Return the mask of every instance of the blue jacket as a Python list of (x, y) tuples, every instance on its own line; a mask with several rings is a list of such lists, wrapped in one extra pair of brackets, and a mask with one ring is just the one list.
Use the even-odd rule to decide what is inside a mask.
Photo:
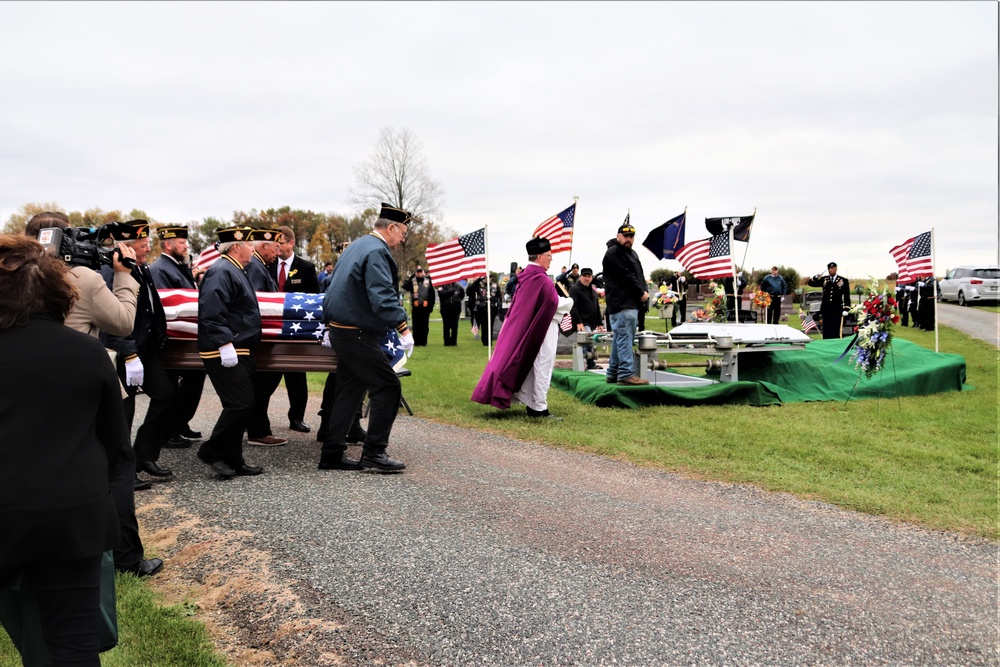
[(323, 302), (324, 318), (329, 326), (355, 328), (380, 335), (393, 328), (405, 333), (407, 316), (400, 302), (397, 290), (399, 282), (397, 266), (385, 241), (373, 233), (353, 242), (347, 247), (334, 268)]
[(198, 300), (198, 349), (202, 358), (219, 358), (219, 348), (231, 342), (239, 355), (250, 355), (261, 339), (261, 316), (255, 292), (242, 266), (235, 260), (224, 254), (209, 267), (204, 276)]

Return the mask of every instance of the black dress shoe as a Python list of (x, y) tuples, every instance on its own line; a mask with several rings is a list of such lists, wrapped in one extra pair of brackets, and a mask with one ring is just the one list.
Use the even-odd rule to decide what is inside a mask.
[(354, 425), (346, 436), (346, 443), (360, 443), (364, 442), (368, 435), (366, 430), (359, 425)]
[(261, 475), (264, 471), (263, 467), (258, 466), (254, 466), (243, 464), (236, 468), (235, 471), (237, 475), (248, 476)]
[(226, 479), (234, 477), (238, 474), (234, 469), (224, 462), (220, 460), (216, 461), (211, 461), (205, 458), (199, 452), (198, 458), (221, 477)]
[(305, 433), (309, 433), (311, 430), (309, 426), (302, 421), (291, 421), (288, 429), (295, 431)]
[(164, 445), (164, 448), (177, 449), (192, 447), (192, 441), (185, 438), (179, 435), (170, 438)]
[(152, 486), (152, 482), (147, 480), (143, 480), (137, 477), (136, 476), (134, 484), (134, 490), (138, 491), (143, 490), (149, 490)]
[(550, 419), (556, 421), (561, 421), (564, 419), (551, 415), (547, 409), (541, 411), (537, 411), (530, 408), (526, 406), (526, 412), (527, 416), (537, 418), (545, 418)]
[(129, 568), (116, 568), (118, 572), (132, 574), (138, 577), (146, 577), (154, 575), (162, 569), (163, 565), (163, 561), (157, 557), (152, 559), (142, 559), (136, 566)]
[(140, 470), (156, 477), (167, 477), (173, 474), (171, 470), (160, 467), (155, 461), (143, 461), (138, 463), (139, 470)]
[(383, 472), (399, 472), (405, 469), (405, 463), (390, 458), (383, 452), (379, 454), (367, 454), (363, 453), (359, 462), (360, 468), (365, 468), (374, 469)]
[(349, 458), (344, 453), (337, 457), (322, 457), (318, 465), (318, 469), (323, 470), (361, 470), (361, 466), (358, 460)]
[(178, 430), (178, 436), (187, 440), (202, 440), (202, 432), (194, 431), (187, 425)]

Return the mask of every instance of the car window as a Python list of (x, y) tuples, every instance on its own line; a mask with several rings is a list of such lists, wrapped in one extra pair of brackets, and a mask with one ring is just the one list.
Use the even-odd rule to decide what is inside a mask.
[(979, 278), (988, 279), (995, 279), (1000, 278), (1000, 269), (977, 269), (973, 272), (975, 277)]

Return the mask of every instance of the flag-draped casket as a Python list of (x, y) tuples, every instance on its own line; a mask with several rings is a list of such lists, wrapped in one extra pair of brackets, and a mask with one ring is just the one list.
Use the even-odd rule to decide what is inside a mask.
[[(336, 356), (333, 350), (320, 345), (324, 329), (322, 318), (322, 294), (279, 292), (272, 293), (262, 292), (257, 294), (262, 320), (262, 340), (255, 353), (257, 370), (270, 371), (303, 371), (336, 372)], [(196, 347), (197, 335), (198, 290), (164, 289), (158, 291), (166, 315), (168, 340), (161, 356), (165, 368), (204, 368)]]

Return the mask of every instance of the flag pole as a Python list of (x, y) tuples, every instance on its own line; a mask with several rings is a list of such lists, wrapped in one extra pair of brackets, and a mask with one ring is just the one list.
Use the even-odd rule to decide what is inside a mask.
[(934, 229), (932, 226), (931, 231), (931, 256), (932, 272), (931, 279), (933, 287), (934, 320), (935, 328), (935, 352), (939, 353), (939, 334), (938, 307), (938, 299), (936, 275), (935, 268), (935, 253), (934, 249), (935, 239)]
[[(741, 262), (741, 266), (745, 266), (745, 262), (746, 256), (748, 252), (749, 241), (747, 241), (745, 247), (743, 260)], [(751, 217), (753, 217), (755, 222), (755, 217), (757, 209), (757, 207), (755, 207), (753, 213)]]
[(489, 263), (488, 224), (484, 226), (484, 248), (486, 295), (487, 299), (487, 320), (488, 360), (492, 359), (492, 327), (493, 315), (491, 309), (492, 293), (491, 295), (492, 287), (490, 277)]
[(729, 225), (728, 229), (730, 253), (730, 257), (732, 280), (732, 286), (735, 305), (735, 321), (738, 325), (740, 322), (740, 304), (737, 292), (738, 292), (737, 282), (738, 282), (735, 270), (735, 263), (733, 256), (732, 250), (734, 242), (734, 225)]
[(571, 234), (570, 252), (569, 256), (568, 265), (572, 267), (573, 237), (576, 226), (576, 215), (578, 211), (577, 204), (578, 204), (579, 196), (573, 196), (574, 206), (574, 219)]

